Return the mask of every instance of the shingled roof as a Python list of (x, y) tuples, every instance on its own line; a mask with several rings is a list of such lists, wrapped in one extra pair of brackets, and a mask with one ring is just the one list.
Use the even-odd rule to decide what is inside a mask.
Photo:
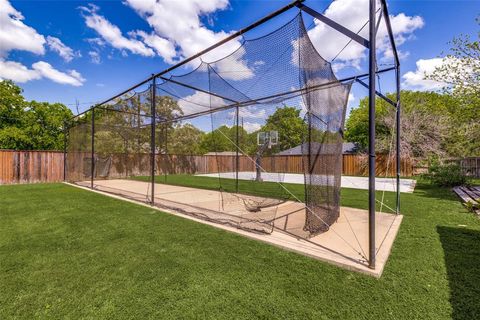
[[(280, 152), (276, 154), (279, 155), (302, 155), (302, 146), (303, 146), (307, 147), (307, 142), (303, 144)], [(358, 149), (358, 147), (355, 143), (349, 142), (344, 142), (342, 148), (342, 153), (345, 154), (353, 154), (357, 153)], [(312, 149), (315, 150), (319, 148), (320, 148), (320, 144), (318, 143), (312, 143)], [(325, 148), (334, 147), (336, 146), (334, 145), (323, 145), (323, 150), (326, 151)]]

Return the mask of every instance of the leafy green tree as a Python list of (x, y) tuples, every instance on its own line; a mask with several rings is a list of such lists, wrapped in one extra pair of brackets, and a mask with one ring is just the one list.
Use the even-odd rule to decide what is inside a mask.
[(276, 152), (292, 148), (301, 144), (304, 140), (308, 131), (308, 125), (302, 118), (300, 115), (300, 110), (292, 107), (285, 106), (281, 108), (278, 108), (273, 114), (268, 117), (265, 124), (260, 131), (278, 131), (279, 139), (279, 144), (270, 152)]
[(0, 148), (5, 149), (31, 149), (31, 137), (23, 130), (25, 109), (27, 104), (22, 95), (22, 90), (11, 81), (0, 81)]
[(52, 104), (50, 103), (31, 101), (29, 102), (24, 99), (21, 88), (16, 85), (11, 81), (0, 81), (0, 148), (4, 149), (27, 150), (59, 150), (63, 149), (64, 139), (64, 125), (72, 118), (72, 112), (64, 105), (57, 103)]
[(32, 101), (28, 103), (28, 109), (25, 115), (25, 122), (26, 126), (24, 130), (32, 138), (33, 148), (47, 150), (62, 150), (64, 145), (63, 134), (64, 136), (64, 125), (72, 116), (71, 110), (64, 105), (59, 103), (50, 104), (52, 103)]
[[(266, 150), (264, 154), (271, 154), (297, 146), (301, 144), (307, 133), (307, 124), (300, 115), (300, 110), (293, 107), (284, 106), (278, 109), (268, 117), (265, 123), (259, 130), (249, 133), (241, 126), (239, 128), (239, 145), (241, 150), (245, 153), (251, 156), (255, 155), (258, 149), (257, 142), (257, 135), (259, 131), (278, 131), (279, 137), (279, 144), (271, 149)], [(202, 143), (202, 148), (208, 152), (235, 151), (236, 131), (236, 126), (230, 127), (222, 126), (204, 136)]]
[[(452, 110), (456, 108), (456, 101), (451, 96), (432, 92), (401, 91), (402, 106), (401, 113), (401, 154), (413, 158), (424, 159), (432, 155), (448, 156), (448, 140), (451, 129), (450, 123)], [(379, 153), (388, 153), (393, 146), (392, 142), (395, 124), (396, 110), (384, 100), (376, 98), (376, 133), (377, 143), (376, 148)], [(368, 97), (360, 100), (360, 105), (352, 111), (346, 123), (345, 137), (347, 141), (357, 142), (363, 150), (368, 147)], [(390, 99), (395, 100), (395, 94), (386, 94)]]
[(5, 80), (0, 82), (0, 117), (1, 115), (0, 128), (18, 125), (21, 123), (25, 109), (27, 104), (22, 95), (22, 91), (20, 87), (16, 86), (12, 81)]
[[(117, 99), (113, 104), (114, 108), (126, 112), (118, 112), (105, 110), (100, 108), (95, 111), (95, 123), (96, 127), (95, 138), (96, 151), (101, 154), (118, 153), (149, 153), (151, 148), (151, 119), (149, 116), (151, 113), (151, 98), (147, 92), (146, 98), (142, 99), (141, 94), (131, 97), (127, 96), (123, 96)], [(165, 141), (169, 141), (169, 147), (171, 146), (175, 129), (174, 117), (182, 115), (182, 111), (175, 100), (168, 96), (156, 96), (156, 144), (157, 152), (166, 153)], [(167, 151), (172, 154), (172, 149)]]
[(201, 149), (207, 152), (215, 152), (232, 151), (232, 152), (236, 150), (235, 141), (236, 143), (236, 127), (229, 127), (224, 125), (204, 135), (201, 144)]
[[(346, 141), (358, 143), (362, 149), (366, 149), (368, 145), (369, 130), (368, 129), (369, 122), (368, 107), (368, 98), (363, 98), (360, 102), (358, 107), (352, 109), (345, 125), (345, 133), (344, 137)], [(376, 103), (376, 134), (378, 138), (388, 134), (389, 128), (382, 123), (381, 119), (387, 115), (388, 115), (390, 107), (381, 100), (377, 98)]]
[(168, 150), (169, 154), (182, 155), (200, 155), (205, 153), (205, 149), (203, 149), (201, 143), (205, 133), (191, 124), (187, 123), (186, 124), (177, 126), (173, 129), (169, 138), (168, 143)]
[(113, 153), (119, 154), (138, 153), (146, 153), (150, 152), (150, 141), (149, 118), (141, 115), (150, 112), (150, 107), (149, 102), (143, 102), (137, 95), (132, 97), (121, 97), (115, 100), (113, 106), (108, 108), (114, 108), (125, 112), (110, 111), (102, 108), (96, 108), (94, 112), (95, 116), (95, 152), (103, 156)]
[(173, 120), (183, 115), (183, 111), (178, 104), (172, 97), (168, 96), (160, 96), (156, 95), (156, 116), (157, 126), (156, 124), (157, 132), (156, 134), (157, 138), (157, 152), (162, 153), (162, 154), (167, 153), (172, 154), (172, 150), (169, 149), (174, 133), (175, 128), (176, 124)]
[[(160, 96), (156, 95), (156, 112), (157, 122), (171, 121), (175, 118), (181, 117), (184, 113), (178, 104), (172, 97), (168, 96)], [(148, 105), (150, 105), (150, 102), (148, 98)]]
[[(457, 156), (480, 156), (480, 48), (480, 30), (475, 39), (463, 34), (455, 38), (450, 42), (451, 46), (450, 52), (443, 59), (443, 63), (437, 68), (433, 74), (427, 76), (427, 78), (441, 82), (445, 84), (444, 92), (456, 99), (457, 103), (456, 109), (452, 111), (452, 128), (449, 139), (448, 147), (451, 154)], [(480, 17), (478, 17), (476, 22), (480, 25)]]

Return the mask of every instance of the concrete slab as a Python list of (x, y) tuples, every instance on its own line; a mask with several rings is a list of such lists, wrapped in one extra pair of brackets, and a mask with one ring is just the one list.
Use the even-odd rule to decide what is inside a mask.
[[(264, 181), (276, 182), (279, 181), (286, 183), (299, 184), (304, 184), (304, 174), (276, 173), (265, 172), (261, 174)], [(350, 188), (368, 190), (368, 177), (342, 176), (341, 181), (341, 186), (345, 188)], [(376, 177), (376, 190), (381, 191), (389, 191), (393, 192), (396, 191), (396, 180), (393, 178), (384, 178)], [(405, 193), (413, 193), (416, 184), (416, 180), (410, 179), (400, 179), (400, 192)], [(218, 177), (235, 179), (235, 172), (226, 172), (224, 173), (200, 174), (197, 176), (214, 177)], [(256, 172), (239, 172), (239, 179), (244, 180), (254, 180), (256, 176)]]
[[(370, 269), (367, 264), (368, 242), (368, 211), (359, 209), (341, 207), (340, 216), (327, 232), (312, 237), (303, 228), (306, 213), (304, 204), (300, 202), (286, 201), (253, 213), (248, 211), (242, 201), (242, 195), (229, 194), (217, 191), (159, 184), (155, 184), (155, 202), (159, 210), (170, 213), (230, 231), (320, 260), (335, 264), (344, 268), (357, 271), (377, 277), (381, 275), (402, 220), (403, 216), (383, 213), (376, 213), (376, 269)], [(143, 204), (150, 198), (150, 184), (146, 182), (122, 179), (95, 181), (96, 191), (121, 198)], [(88, 188), (91, 181), (84, 181), (76, 184)], [(250, 232), (243, 229), (253, 229), (264, 233)]]

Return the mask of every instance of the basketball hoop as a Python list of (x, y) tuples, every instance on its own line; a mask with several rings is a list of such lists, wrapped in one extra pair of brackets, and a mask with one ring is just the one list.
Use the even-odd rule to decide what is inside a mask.
[(278, 144), (278, 131), (267, 131), (265, 132), (258, 132), (257, 135), (257, 144), (260, 148), (261, 147), (265, 146), (271, 149), (271, 147)]

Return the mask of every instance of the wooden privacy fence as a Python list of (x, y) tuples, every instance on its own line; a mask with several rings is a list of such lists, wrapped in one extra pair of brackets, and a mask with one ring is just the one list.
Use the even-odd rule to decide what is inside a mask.
[[(213, 155), (203, 156), (157, 155), (157, 173), (180, 174), (198, 174), (236, 171), (236, 156), (217, 156)], [(289, 156), (275, 156), (263, 157), (261, 161), (261, 165), (264, 170), (268, 172), (279, 173), (304, 173), (302, 156), (298, 155), (291, 155)], [(345, 154), (343, 157), (343, 166), (342, 175), (367, 176), (368, 174), (367, 157), (360, 155)], [(389, 162), (387, 156), (377, 155), (376, 172), (377, 176), (396, 176), (396, 167), (395, 158), (391, 158)], [(239, 167), (238, 171), (255, 171), (255, 167), (253, 159), (246, 156), (239, 156)], [(406, 159), (401, 159), (401, 176), (413, 176), (413, 167), (412, 162)], [(332, 159), (325, 159), (327, 163), (332, 163)], [(322, 161), (322, 157), (317, 161)]]
[[(342, 174), (352, 176), (368, 176), (368, 155), (350, 154), (343, 154), (343, 161)], [(386, 155), (376, 155), (376, 175), (380, 177), (389, 176), (387, 177), (392, 177), (396, 176), (396, 158), (391, 156), (390, 161)], [(406, 158), (400, 160), (400, 170), (401, 176), (410, 177), (414, 175), (414, 167), (411, 160)]]
[(62, 151), (22, 151), (0, 150), (0, 184), (34, 183), (41, 182), (54, 182), (63, 181), (64, 156)]
[(480, 157), (469, 157), (460, 159), (453, 160), (459, 164), (465, 174), (472, 177), (480, 178)]
[[(57, 151), (18, 151), (0, 150), (0, 184), (47, 182), (57, 182), (63, 180), (64, 164), (63, 152)], [(156, 175), (167, 174), (203, 174), (223, 172), (236, 172), (236, 157), (232, 155), (224, 156), (207, 155), (201, 156), (175, 155), (156, 155)], [(150, 154), (114, 154), (108, 159), (109, 164), (108, 177), (113, 178), (118, 178), (141, 175), (150, 176)], [(291, 156), (271, 156), (262, 158), (261, 166), (268, 172), (279, 173), (303, 173), (303, 161), (301, 155)], [(72, 152), (67, 154), (67, 180), (72, 181), (88, 180), (91, 172), (91, 154), (87, 152)], [(367, 159), (361, 155), (343, 155), (343, 175), (367, 176)], [(389, 163), (385, 156), (377, 155), (377, 176), (395, 176), (395, 162), (392, 158)], [(255, 171), (255, 165), (251, 158), (244, 156), (239, 156), (238, 171)], [(413, 167), (410, 161), (401, 159), (401, 176), (413, 176)], [(95, 174), (97, 178), (103, 178), (99, 169)], [(98, 155), (98, 163), (107, 161)], [(328, 163), (332, 163), (331, 159), (325, 159)]]

